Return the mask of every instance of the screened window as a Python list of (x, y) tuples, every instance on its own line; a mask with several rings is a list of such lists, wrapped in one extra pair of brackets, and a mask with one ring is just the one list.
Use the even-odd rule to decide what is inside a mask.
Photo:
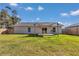
[(31, 28), (28, 28), (28, 32), (31, 32)]
[(47, 33), (47, 28), (42, 28), (42, 33)]
[(54, 32), (56, 32), (56, 28), (54, 26), (53, 31)]

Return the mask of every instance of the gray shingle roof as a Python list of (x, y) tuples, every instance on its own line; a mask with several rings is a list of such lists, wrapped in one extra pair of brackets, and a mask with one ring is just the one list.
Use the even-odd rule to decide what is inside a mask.
[(63, 25), (56, 22), (22, 22), (13, 26), (19, 26), (23, 25), (21, 26), (26, 25), (24, 26), (29, 25), (40, 24), (51, 25), (58, 24), (59, 26), (63, 26)]

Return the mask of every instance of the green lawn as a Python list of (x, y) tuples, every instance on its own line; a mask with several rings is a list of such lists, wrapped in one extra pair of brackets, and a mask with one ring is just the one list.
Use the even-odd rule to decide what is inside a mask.
[(54, 35), (50, 36), (36, 37), (29, 36), (25, 34), (12, 34), (14, 35), (11, 34), (9, 35), (0, 35), (0, 55), (5, 55), (3, 56), (7, 55), (11, 55), (18, 56), (16, 55), (25, 56), (29, 56), (27, 55), (33, 56), (37, 56), (35, 55), (42, 56), (54, 56), (55, 55), (60, 56), (58, 55), (64, 56), (65, 55), (67, 56), (70, 55), (68, 56), (72, 55), (70, 56), (74, 55), (75, 57), (75, 55), (79, 56), (79, 36), (64, 35), (58, 35), (60, 36)]

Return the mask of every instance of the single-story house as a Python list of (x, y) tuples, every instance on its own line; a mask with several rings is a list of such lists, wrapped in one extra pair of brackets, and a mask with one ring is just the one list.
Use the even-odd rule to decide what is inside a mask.
[(64, 34), (70, 34), (75, 35), (79, 35), (79, 23), (75, 24), (73, 24), (69, 26), (64, 28), (63, 31)]
[(14, 33), (23, 33), (26, 34), (24, 33), (29, 34), (55, 34), (62, 33), (62, 27), (63, 25), (56, 22), (21, 22), (23, 23), (19, 23), (15, 25), (14, 26)]

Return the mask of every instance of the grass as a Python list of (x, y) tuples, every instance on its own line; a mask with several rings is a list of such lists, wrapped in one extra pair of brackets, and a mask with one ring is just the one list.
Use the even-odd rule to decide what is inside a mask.
[(9, 35), (0, 35), (0, 55), (3, 56), (1, 55), (6, 56), (8, 55), (11, 56), (9, 55), (14, 56), (79, 56), (79, 36), (66, 35), (62, 35), (56, 36), (58, 35), (46, 36), (48, 35), (41, 37), (43, 36), (38, 37), (40, 36), (37, 37), (29, 36), (25, 34), (11, 34)]

